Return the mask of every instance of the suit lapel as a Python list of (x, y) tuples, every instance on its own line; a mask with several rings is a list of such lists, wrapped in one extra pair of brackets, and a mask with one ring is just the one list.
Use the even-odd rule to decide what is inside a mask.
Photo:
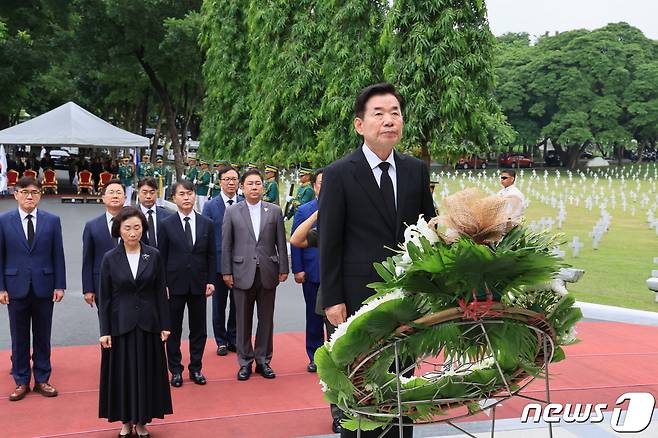
[(19, 211), (17, 208), (14, 212), (14, 216), (11, 222), (14, 228), (16, 233), (20, 236), (19, 238), (23, 243), (25, 247), (28, 251), (30, 250), (25, 233), (23, 229)]
[(397, 200), (396, 221), (395, 225), (396, 229), (396, 236), (399, 234), (402, 223), (401, 223), (405, 206), (405, 202), (407, 198), (407, 193), (410, 173), (407, 169), (408, 162), (404, 156), (396, 151), (394, 154), (396, 166), (396, 183), (397, 191), (396, 196)]
[(125, 272), (130, 280), (135, 284), (135, 278), (133, 278), (132, 271), (129, 264), (126, 251), (124, 245), (120, 243), (119, 250), (115, 253), (117, 256), (119, 265), (122, 265), (122, 269), (118, 270), (121, 272)]
[(195, 237), (194, 241), (193, 248), (196, 247), (200, 240), (200, 236), (204, 230), (200, 229), (203, 227), (202, 221), (199, 220), (199, 218), (200, 214), (196, 213), (196, 211), (194, 211), (195, 219)]
[(391, 230), (391, 231), (395, 232), (395, 228), (393, 223), (393, 219), (386, 211), (384, 205), (384, 200), (381, 191), (376, 182), (371, 169), (361, 149), (353, 154), (351, 161), (353, 164), (353, 173), (356, 180), (366, 193), (377, 210)]
[(135, 277), (135, 281), (140, 278), (141, 275), (144, 271), (150, 262), (150, 254), (144, 252), (144, 248), (142, 247), (139, 260), (137, 273)]
[(45, 224), (46, 226), (45, 214), (39, 209), (37, 210), (36, 221), (36, 226), (34, 240), (31, 249), (35, 247), (40, 237), (44, 232)]
[(239, 204), (239, 209), (242, 216), (245, 222), (247, 228), (252, 238), (256, 241), (255, 233), (251, 219), (251, 218), (247, 204), (247, 202), (244, 202)]
[(258, 241), (263, 236), (266, 223), (266, 222), (269, 218), (269, 208), (264, 206), (266, 205), (262, 202), (261, 201), (260, 222), (259, 233), (259, 237)]

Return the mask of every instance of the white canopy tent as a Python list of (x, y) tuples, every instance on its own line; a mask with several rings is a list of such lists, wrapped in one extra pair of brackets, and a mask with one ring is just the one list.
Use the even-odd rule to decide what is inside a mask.
[(72, 102), (68, 102), (46, 113), (17, 125), (0, 131), (0, 144), (15, 144), (37, 146), (71, 146), (94, 147), (144, 147), (150, 145), (150, 139), (132, 133), (112, 125)]

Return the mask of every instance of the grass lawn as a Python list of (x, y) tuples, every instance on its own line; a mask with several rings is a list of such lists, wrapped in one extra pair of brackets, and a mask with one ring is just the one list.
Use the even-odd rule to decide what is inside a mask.
[[(578, 283), (568, 285), (569, 290), (581, 301), (653, 311), (658, 311), (655, 294), (647, 289), (645, 281), (658, 266), (653, 264), (653, 258), (658, 256), (658, 233), (647, 224), (647, 213), (650, 209), (658, 217), (656, 181), (657, 166), (653, 163), (637, 166), (612, 167), (588, 174), (583, 178), (574, 173), (570, 182), (565, 170), (560, 168), (560, 178), (556, 176), (555, 169), (548, 169), (548, 177), (544, 180), (544, 169), (537, 169), (534, 177), (531, 170), (518, 175), (517, 185), (530, 202), (525, 214), (529, 222), (551, 217), (557, 223), (559, 199), (563, 201), (567, 216), (560, 231), (554, 224), (552, 231), (564, 233), (565, 239), (561, 249), (566, 252), (565, 261), (574, 267), (584, 269), (586, 274)], [(496, 192), (500, 189), (497, 170), (490, 169), (485, 171), (450, 171), (450, 176), (434, 172), (432, 180), (439, 182), (435, 187), (434, 196), (439, 206), (443, 195), (474, 186)], [(588, 235), (601, 217), (600, 204), (606, 202), (606, 210), (612, 218), (608, 232), (603, 235), (597, 250), (592, 248), (592, 238)], [(578, 258), (571, 257), (573, 250), (567, 245), (577, 235), (583, 244)], [(587, 197), (592, 197), (592, 210), (585, 207)], [(626, 198), (626, 211), (622, 207), (622, 192)], [(552, 206), (551, 196), (555, 196), (556, 206)], [(638, 195), (634, 201), (631, 197), (631, 191)], [(289, 231), (290, 220), (286, 225)]]

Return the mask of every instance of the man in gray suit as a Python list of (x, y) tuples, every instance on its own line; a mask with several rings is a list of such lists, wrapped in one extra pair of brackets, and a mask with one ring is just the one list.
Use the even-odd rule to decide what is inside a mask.
[[(245, 172), (241, 179), (242, 188), (246, 201), (232, 205), (225, 210), (222, 231), (222, 272), (224, 281), (229, 289), (233, 289), (236, 307), (237, 343), (237, 352), (240, 368), (237, 376), (238, 380), (248, 380), (252, 371), (252, 362), (256, 360), (256, 371), (266, 378), (275, 378), (275, 374), (269, 364), (272, 358), (273, 342), (273, 320), (276, 286), (287, 279), (289, 268), (283, 216), (280, 206), (260, 200), (264, 190), (263, 177), (257, 169)], [(258, 323), (254, 348), (251, 341), (253, 314), (255, 302), (257, 306)]]

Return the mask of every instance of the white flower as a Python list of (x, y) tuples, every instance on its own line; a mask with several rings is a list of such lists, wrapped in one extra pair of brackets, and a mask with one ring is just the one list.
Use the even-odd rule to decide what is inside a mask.
[(371, 301), (364, 305), (345, 321), (339, 325), (331, 336), (328, 343), (326, 344), (329, 351), (331, 351), (336, 341), (346, 333), (352, 321), (364, 314), (373, 310), (380, 305), (388, 301), (403, 298), (407, 295), (400, 289), (396, 289), (396, 290), (376, 299)]
[(435, 230), (429, 227), (428, 223), (425, 220), (421, 213), (417, 222), (416, 226), (419, 233), (428, 240), (431, 244), (435, 244), (439, 241), (439, 237)]
[(420, 233), (415, 225), (413, 225), (406, 228), (404, 232), (404, 239), (405, 239), (404, 243), (405, 249), (411, 241), (417, 247), (422, 250), (420, 239), (421, 234)]

